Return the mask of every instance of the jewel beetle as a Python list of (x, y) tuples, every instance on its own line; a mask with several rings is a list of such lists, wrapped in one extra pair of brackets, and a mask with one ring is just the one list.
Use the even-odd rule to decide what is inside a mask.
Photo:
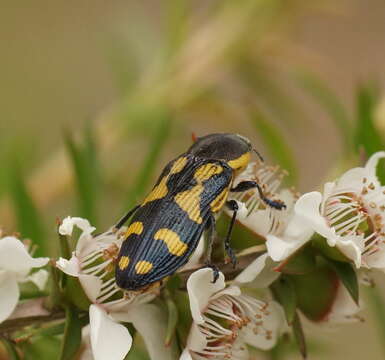
[(227, 200), (229, 192), (243, 192), (255, 187), (266, 204), (280, 210), (285, 206), (282, 202), (271, 200), (265, 197), (261, 188), (256, 181), (242, 181), (236, 187), (232, 187), (235, 176), (246, 168), (254, 151), (249, 140), (237, 134), (217, 133), (198, 138), (187, 151), (167, 164), (152, 190), (146, 197), (142, 203), (127, 213), (115, 226), (116, 230), (120, 228), (130, 219), (117, 260), (115, 274), (117, 285), (124, 290), (137, 291), (146, 289), (170, 275), (188, 262), (190, 256), (196, 248), (204, 231), (208, 231), (209, 239), (207, 259), (207, 265), (214, 268), (214, 282), (219, 272), (210, 262), (211, 247), (214, 237), (216, 215), (226, 206), (233, 211), (233, 214), (224, 244), (226, 252), (235, 266), (236, 258), (230, 246), (231, 232), (236, 219), (238, 207), (234, 200)]

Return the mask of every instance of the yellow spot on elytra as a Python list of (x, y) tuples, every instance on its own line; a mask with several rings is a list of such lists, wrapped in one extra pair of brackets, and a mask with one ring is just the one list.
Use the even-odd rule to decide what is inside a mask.
[(170, 170), (170, 174), (174, 174), (178, 173), (183, 170), (187, 163), (188, 159), (185, 157), (180, 157), (175, 161)]
[(118, 265), (120, 270), (123, 270), (127, 268), (130, 261), (129, 257), (125, 256), (122, 256), (119, 261)]
[(208, 164), (202, 165), (202, 166), (198, 168), (194, 174), (194, 178), (199, 182), (202, 182), (209, 179), (213, 176), (217, 174), (220, 174), (223, 170), (222, 166), (216, 164), (210, 163)]
[(188, 190), (178, 193), (174, 198), (175, 202), (179, 205), (180, 208), (186, 212), (191, 220), (199, 224), (201, 224), (203, 220), (200, 213), (200, 196), (205, 188), (200, 184), (198, 184)]
[(228, 161), (227, 163), (232, 169), (237, 170), (241, 170), (245, 168), (249, 163), (251, 158), (251, 156), (250, 152), (246, 152), (248, 153), (245, 153), (239, 157), (233, 160)]
[(126, 239), (132, 234), (140, 235), (143, 231), (143, 223), (141, 222), (132, 222), (134, 223), (130, 224), (125, 233), (125, 239)]
[(160, 199), (166, 196), (168, 192), (167, 183), (168, 179), (168, 175), (164, 177), (163, 177), (159, 183), (153, 189), (143, 202), (142, 206), (149, 202), (159, 199)]
[(152, 269), (153, 265), (153, 264), (147, 261), (140, 261), (136, 263), (135, 268), (137, 274), (146, 274)]
[(211, 209), (214, 213), (219, 211), (223, 206), (227, 199), (228, 192), (228, 188), (226, 188), (222, 190), (222, 191), (210, 204)]
[(219, 174), (223, 171), (223, 167), (217, 164), (213, 163), (209, 163), (201, 166), (194, 172), (194, 178), (198, 184), (189, 189), (179, 193), (175, 195), (174, 199), (181, 209), (185, 211), (188, 215), (191, 220), (199, 224), (203, 222), (200, 211), (201, 195), (204, 190), (203, 182), (209, 179), (214, 175)]
[(143, 206), (147, 203), (156, 200), (161, 199), (166, 196), (168, 192), (167, 183), (169, 179), (170, 175), (175, 174), (183, 170), (183, 169), (186, 165), (188, 160), (186, 157), (181, 157), (176, 160), (172, 166), (169, 173), (160, 180), (160, 181), (153, 189), (143, 202), (142, 206)]
[(188, 247), (185, 243), (182, 242), (178, 234), (175, 232), (169, 229), (165, 228), (161, 228), (155, 233), (154, 238), (156, 240), (160, 240), (164, 241), (168, 248), (168, 251), (172, 254), (176, 256), (181, 256), (187, 251)]

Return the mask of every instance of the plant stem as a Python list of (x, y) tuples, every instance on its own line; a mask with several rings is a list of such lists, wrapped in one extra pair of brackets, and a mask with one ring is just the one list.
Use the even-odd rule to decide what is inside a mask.
[(61, 319), (65, 319), (65, 313), (61, 310), (50, 313), (49, 315), (32, 316), (28, 317), (23, 317), (7, 320), (0, 324), (0, 335), (18, 330), (22, 328), (27, 326), (36, 325), (50, 321)]

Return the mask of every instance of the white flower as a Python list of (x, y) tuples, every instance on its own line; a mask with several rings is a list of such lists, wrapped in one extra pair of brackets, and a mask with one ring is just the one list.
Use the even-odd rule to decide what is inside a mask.
[(241, 286), (242, 285), (246, 285), (252, 288), (267, 288), (281, 275), (279, 271), (274, 271), (274, 269), (278, 264), (270, 259), (268, 252), (259, 256), (246, 267), (234, 280), (234, 284)]
[(257, 189), (254, 189), (232, 196), (238, 202), (239, 210), (237, 216), (237, 220), (242, 224), (258, 235), (266, 240), (266, 245), (269, 256), (275, 261), (282, 261), (291, 255), (309, 240), (313, 232), (309, 227), (304, 226), (304, 222), (298, 218), (294, 212), (295, 201), (298, 196), (293, 190), (285, 189), (280, 190), (281, 182), (284, 176), (284, 172), (280, 172), (279, 168), (257, 163), (251, 163), (248, 167), (241, 175), (237, 177), (237, 183), (246, 180), (253, 180), (259, 183), (266, 197), (273, 200), (281, 200), (287, 207), (279, 210), (267, 205), (263, 202)]
[[(152, 300), (155, 295), (150, 293), (137, 294), (131, 293), (125, 293), (116, 285), (114, 273), (114, 262), (122, 242), (122, 233), (117, 234), (111, 231), (93, 237), (91, 233), (95, 230), (86, 219), (66, 217), (59, 228), (59, 234), (64, 235), (72, 235), (73, 229), (75, 225), (82, 230), (75, 251), (69, 260), (61, 258), (56, 263), (57, 267), (67, 274), (78, 278), (87, 296), (92, 304), (89, 309), (90, 321), (90, 342), (93, 355), (96, 360), (103, 360), (107, 358), (111, 360), (122, 360), (131, 348), (132, 338), (125, 326), (121, 325), (118, 321), (129, 321), (129, 314), (141, 314), (144, 322), (148, 321), (140, 306)], [(158, 350), (164, 353), (164, 359), (171, 359), (171, 350), (164, 347)], [(144, 325), (139, 322), (134, 323), (140, 333), (140, 327)], [(159, 321), (155, 315), (151, 320), (155, 322)], [(144, 338), (149, 334), (143, 334)]]
[(30, 276), (31, 269), (41, 267), (47, 264), (50, 258), (32, 258), (25, 246), (19, 239), (11, 236), (8, 236), (0, 239), (0, 323), (11, 315), (17, 304), (19, 297), (19, 291), (18, 282), (34, 281), (38, 286), (44, 286), (43, 281), (45, 280), (41, 278), (42, 273)]
[(290, 217), (292, 210), (292, 205), (294, 202), (294, 196), (293, 192), (286, 189), (279, 190), (284, 174), (278, 167), (268, 166), (264, 164), (256, 163), (250, 163), (244, 172), (237, 176), (234, 186), (243, 181), (256, 181), (260, 186), (265, 196), (272, 200), (279, 200), (285, 203), (287, 209), (278, 210), (265, 204), (256, 188), (251, 189), (247, 191), (239, 193), (231, 194), (231, 198), (237, 201), (239, 206), (239, 210), (237, 216), (237, 220), (242, 224), (261, 237), (266, 237), (267, 234), (275, 233), (280, 233), (285, 227)]
[(354, 262), (357, 268), (363, 266), (369, 268), (378, 268), (385, 271), (385, 225), (384, 221), (385, 209), (385, 187), (380, 184), (376, 175), (376, 168), (379, 160), (385, 157), (385, 152), (378, 152), (369, 159), (365, 167), (359, 167), (349, 170), (336, 181), (325, 184), (323, 194), (316, 192), (311, 192), (303, 195), (297, 202), (294, 210), (307, 226), (326, 238), (329, 246), (336, 246), (343, 254)]
[(195, 272), (189, 277), (187, 285), (193, 322), (185, 349), (180, 360), (201, 359), (249, 359), (247, 345), (266, 350), (271, 348), (275, 345), (280, 330), (284, 322), (282, 311), (277, 304), (273, 302), (267, 303), (243, 294), (238, 286), (225, 287), (224, 274), (220, 273), (217, 281), (212, 283), (213, 273), (211, 269), (205, 268)]

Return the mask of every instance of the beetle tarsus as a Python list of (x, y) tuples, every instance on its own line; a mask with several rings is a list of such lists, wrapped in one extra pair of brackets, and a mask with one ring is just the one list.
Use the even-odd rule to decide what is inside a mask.
[(269, 206), (278, 210), (281, 210), (286, 208), (286, 207), (285, 203), (279, 200), (272, 200), (268, 198), (265, 196), (261, 187), (256, 181), (242, 181), (235, 187), (231, 189), (231, 192), (242, 192), (247, 191), (254, 188), (257, 188), (259, 195), (263, 202)]
[(219, 272), (219, 268), (216, 265), (212, 264), (208, 264), (204, 267), (212, 269), (213, 273), (213, 281), (210, 283), (216, 283), (217, 279), (218, 281), (220, 270)]
[(255, 181), (251, 181), (251, 180), (249, 181), (242, 181), (237, 184), (234, 188), (231, 188), (230, 192), (242, 192), (247, 191), (254, 188), (258, 187), (258, 183)]

